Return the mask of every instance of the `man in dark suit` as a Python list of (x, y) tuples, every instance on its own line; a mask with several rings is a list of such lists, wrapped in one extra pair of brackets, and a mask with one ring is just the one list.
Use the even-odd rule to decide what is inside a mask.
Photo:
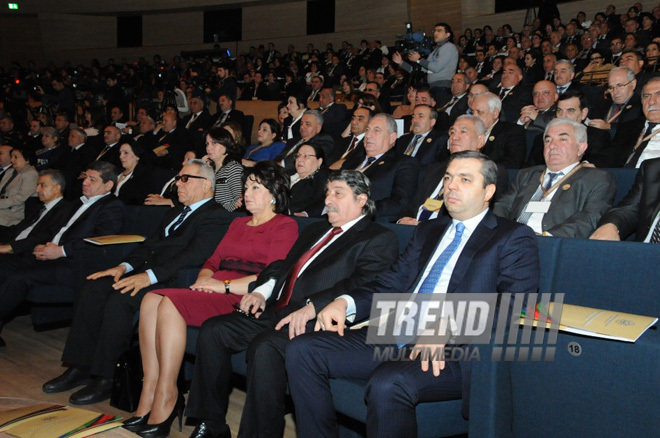
[(617, 132), (612, 141), (615, 156), (613, 167), (639, 168), (642, 162), (647, 159), (660, 157), (660, 136), (656, 134), (660, 131), (660, 102), (656, 93), (660, 93), (660, 77), (655, 77), (648, 80), (642, 91), (642, 108), (644, 116), (627, 122), (621, 122), (617, 128)]
[(374, 113), (368, 108), (362, 107), (354, 109), (350, 124), (350, 131), (351, 135), (347, 137), (339, 139), (336, 143), (331, 155), (326, 157), (327, 162), (330, 163), (329, 169), (336, 170), (341, 169), (342, 164), (353, 151), (364, 150), (364, 139), (366, 130), (369, 122)]
[(323, 86), (323, 78), (320, 76), (316, 76), (311, 78), (311, 87), (306, 97), (306, 101), (311, 102), (318, 102), (320, 97), (320, 92)]
[(306, 110), (301, 118), (299, 132), (296, 136), (286, 142), (285, 146), (281, 153), (273, 161), (279, 163), (291, 174), (295, 173), (295, 159), (296, 151), (304, 144), (313, 141), (323, 149), (326, 156), (330, 155), (334, 147), (334, 140), (329, 135), (320, 133), (324, 125), (324, 118), (318, 110)]
[(569, 90), (580, 91), (582, 87), (578, 84), (572, 82), (575, 76), (575, 67), (568, 59), (561, 59), (556, 62), (555, 67), (554, 79), (557, 89), (557, 94), (560, 95)]
[(598, 223), (599, 227), (589, 238), (600, 240), (625, 240), (635, 232), (635, 241), (641, 242), (660, 243), (660, 228), (658, 224), (658, 214), (660, 210), (660, 158), (645, 160), (640, 167), (634, 184), (626, 196), (617, 207), (611, 209), (603, 215)]
[[(1, 261), (0, 272), (8, 272), (7, 279), (0, 284), (0, 320), (5, 319), (7, 315), (26, 298), (31, 287), (43, 285), (61, 285), (75, 288), (79, 283), (79, 271), (85, 255), (83, 250), (89, 245), (82, 240), (89, 237), (117, 234), (122, 227), (125, 205), (110, 193), (116, 181), (117, 173), (116, 168), (107, 162), (95, 161), (87, 166), (85, 179), (83, 183), (83, 196), (79, 202), (73, 206), (65, 223), (54, 236), (49, 236), (47, 243), (42, 240), (33, 250), (34, 257), (27, 259), (21, 254), (3, 257)], [(20, 266), (16, 266), (16, 260), (23, 262)]]
[[(440, 217), (447, 215), (447, 210), (443, 203), (444, 193), (444, 178), (447, 167), (448, 161), (428, 166), (425, 170), (423, 182), (419, 187), (412, 201), (402, 210), (400, 219), (396, 223), (406, 225), (417, 225), (423, 221)], [(449, 152), (453, 154), (465, 151), (481, 152), (485, 142), (486, 129), (482, 121), (474, 115), (464, 115), (459, 117), (449, 131)], [(492, 200), (505, 193), (508, 187), (508, 175), (506, 167), (497, 164), (497, 189)], [(487, 93), (492, 95), (499, 102), (497, 96)]]
[(243, 87), (240, 100), (268, 100), (268, 88), (266, 84), (263, 80), (263, 73), (259, 71), (255, 71), (253, 81), (246, 83)]
[(234, 121), (240, 124), (242, 128), (245, 128), (245, 116), (242, 111), (234, 109), (234, 101), (228, 92), (220, 92), (218, 99), (217, 111), (213, 122), (213, 126), (219, 126), (228, 121)]
[[(62, 358), (63, 362), (72, 365), (62, 375), (45, 383), (43, 387), (44, 392), (53, 393), (68, 390), (85, 383), (90, 384), (70, 396), (69, 402), (76, 404), (91, 404), (109, 398), (117, 359), (128, 346), (133, 331), (135, 314), (139, 309), (141, 300), (148, 291), (166, 286), (174, 280), (180, 268), (188, 266), (201, 266), (212, 253), (230, 223), (230, 216), (213, 201), (214, 170), (202, 160), (191, 160), (181, 169), (177, 183), (179, 200), (183, 204), (167, 213), (156, 232), (130, 254), (122, 264), (88, 276), (76, 303), (74, 317)], [(90, 376), (96, 376), (90, 383)]]
[(528, 225), (538, 234), (562, 237), (586, 238), (593, 232), (601, 215), (611, 207), (616, 190), (614, 175), (605, 171), (584, 166), (580, 161), (588, 146), (587, 141), (586, 126), (568, 119), (555, 119), (549, 123), (544, 135), (545, 141), (544, 155), (546, 166), (537, 166), (520, 170), (516, 176), (509, 191), (494, 205), (493, 213)]
[[(15, 225), (10, 227), (3, 227), (0, 231), (0, 242), (5, 242), (0, 247), (0, 254), (23, 254), (28, 258), (32, 258), (32, 252), (37, 245), (51, 240), (69, 218), (70, 203), (63, 199), (63, 192), (66, 185), (64, 175), (58, 170), (48, 169), (40, 172), (37, 182), (36, 192), (43, 205), (39, 211)], [(4, 282), (6, 278), (6, 272), (0, 272), (0, 282)]]
[[(610, 168), (613, 161), (614, 155), (611, 145), (611, 139), (608, 131), (590, 126), (587, 126), (588, 147), (581, 160), (591, 163), (599, 168)], [(556, 113), (557, 118), (564, 118), (572, 120), (578, 123), (584, 123), (589, 113), (587, 106), (586, 98), (584, 94), (573, 90), (569, 90), (559, 96)], [(539, 133), (534, 140), (530, 155), (525, 167), (530, 167), (538, 165), (545, 165), (544, 154), (544, 135)]]
[(401, 209), (410, 202), (416, 190), (419, 171), (419, 163), (414, 158), (398, 154), (394, 147), (396, 140), (396, 123), (391, 115), (380, 113), (371, 118), (364, 141), (364, 153), (353, 154), (342, 164), (342, 169), (358, 170), (365, 174), (371, 182), (372, 188), (371, 198), (375, 201), (378, 214), (382, 217), (399, 217)]
[(592, 117), (590, 117), (589, 126), (603, 130), (607, 130), (612, 138), (616, 135), (617, 128), (620, 124), (643, 117), (641, 98), (635, 91), (637, 85), (637, 81), (634, 73), (626, 67), (619, 67), (611, 70), (608, 76), (608, 90), (611, 101), (604, 98), (595, 106)]
[(114, 165), (118, 169), (122, 168), (119, 158), (120, 141), (122, 136), (121, 132), (116, 126), (107, 126), (103, 131), (104, 146), (99, 150), (98, 150), (93, 159), (96, 161), (103, 161)]
[[(367, 407), (367, 432), (368, 436), (389, 437), (416, 436), (415, 406), (420, 402), (463, 399), (463, 414), (467, 417), (471, 369), (469, 361), (442, 361), (436, 357), (418, 357), (414, 348), (410, 354), (411, 361), (387, 361), (374, 359), (375, 346), (366, 342), (367, 329), (343, 330), (348, 315), (354, 315), (357, 322), (369, 316), (374, 295), (382, 293), (532, 293), (538, 291), (540, 271), (538, 251), (533, 233), (528, 227), (497, 217), (488, 211), (488, 202), (495, 191), (496, 165), (481, 154), (469, 151), (452, 156), (446, 174), (447, 189), (452, 196), (445, 197), (449, 216), (422, 224), (418, 227), (411, 242), (396, 263), (370, 283), (340, 296), (319, 313), (315, 329), (322, 331), (294, 339), (287, 351), (286, 360), (290, 390), (294, 401), (298, 436), (302, 438), (321, 436), (334, 436), (338, 434), (329, 381), (333, 377), (369, 378), (365, 395)], [(425, 347), (436, 353), (443, 345), (425, 345), (415, 344), (416, 348)], [(413, 345), (409, 344), (404, 350), (405, 358)]]
[(467, 112), (468, 108), (468, 98), (467, 93), (470, 83), (465, 73), (457, 73), (452, 77), (451, 84), (451, 94), (438, 101), (438, 112), (441, 116), (446, 115), (448, 119), (447, 124), (452, 125), (457, 118)]
[(66, 200), (72, 200), (79, 198), (82, 193), (82, 182), (84, 170), (88, 164), (94, 160), (98, 153), (95, 145), (87, 142), (87, 135), (84, 130), (77, 128), (70, 129), (68, 143), (70, 150), (65, 159), (58, 162), (58, 169), (63, 173), (66, 183), (66, 189), (64, 193)]
[(502, 121), (500, 118), (502, 104), (498, 97), (492, 93), (481, 93), (472, 100), (471, 107), (472, 113), (482, 121), (486, 129), (485, 137), (486, 141), (481, 152), (488, 156), (492, 160), (508, 169), (517, 169), (522, 167), (526, 154), (525, 134), (523, 128), (513, 123)]
[(320, 93), (319, 103), (320, 105), (318, 109), (323, 117), (323, 132), (336, 139), (340, 138), (343, 131), (348, 123), (349, 113), (345, 105), (334, 103), (334, 92), (332, 88), (324, 87)]
[(433, 108), (427, 105), (418, 105), (413, 109), (411, 127), (412, 132), (404, 135), (397, 139), (395, 146), (397, 154), (401, 155), (405, 155), (416, 158), (420, 166), (424, 168), (431, 164), (436, 163), (443, 147), (446, 148), (445, 136), (441, 133), (433, 129), (438, 118), (438, 112)]
[(190, 105), (191, 113), (182, 119), (181, 124), (190, 132), (204, 131), (212, 124), (213, 119), (206, 108), (205, 99), (203, 96), (195, 96), (190, 99)]
[(212, 318), (203, 323), (198, 342), (195, 371), (188, 401), (187, 415), (202, 420), (192, 437), (230, 437), (230, 431), (224, 420), (228, 409), (231, 372), (231, 353), (247, 350), (247, 394), (239, 434), (247, 436), (282, 436), (284, 424), (286, 380), (284, 368), (284, 354), (290, 339), (312, 329), (316, 313), (339, 295), (362, 285), (371, 280), (397, 257), (397, 241), (392, 232), (373, 222), (374, 203), (367, 197), (370, 190), (368, 180), (356, 171), (343, 171), (330, 175), (325, 203), (328, 211), (328, 222), (318, 222), (305, 228), (285, 259), (272, 263), (258, 276), (256, 289), (241, 300), (240, 309), (251, 317), (237, 313)]
[(156, 134), (157, 140), (156, 145), (152, 151), (147, 153), (147, 161), (156, 166), (161, 168), (173, 170), (180, 169), (185, 154), (188, 150), (192, 149), (189, 140), (188, 132), (183, 128), (179, 128), (176, 114), (170, 113), (164, 113), (162, 117), (162, 122), (156, 128)]
[(523, 75), (521, 69), (515, 64), (508, 64), (502, 68), (501, 87), (498, 87), (495, 92), (499, 97), (502, 102), (501, 119), (507, 122), (514, 122), (518, 117), (523, 107), (532, 104), (532, 96), (528, 86), (522, 84)]
[(533, 90), (533, 105), (529, 105), (522, 108), (517, 123), (523, 126), (527, 132), (536, 134), (544, 132), (547, 125), (550, 121), (555, 118), (556, 108), (555, 104), (558, 98), (558, 94), (555, 84), (546, 80), (535, 83)]

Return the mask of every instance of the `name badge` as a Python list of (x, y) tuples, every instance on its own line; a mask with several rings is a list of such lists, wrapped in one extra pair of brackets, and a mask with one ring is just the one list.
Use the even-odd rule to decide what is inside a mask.
[(223, 177), (222, 178), (218, 178), (216, 181), (217, 184), (226, 184), (228, 179), (229, 178)]
[(427, 199), (424, 204), (424, 208), (428, 209), (427, 210), (435, 212), (440, 210), (442, 208), (443, 202), (442, 200), (438, 200), (430, 198), (427, 198)]
[(543, 213), (543, 214), (547, 213), (552, 202), (534, 201), (533, 202), (529, 202), (526, 208), (525, 212), (530, 213)]

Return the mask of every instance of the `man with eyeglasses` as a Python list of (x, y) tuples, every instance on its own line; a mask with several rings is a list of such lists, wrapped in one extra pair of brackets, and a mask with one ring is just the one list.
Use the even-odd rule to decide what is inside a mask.
[[(587, 162), (599, 168), (604, 168), (611, 167), (614, 152), (611, 148), (611, 138), (608, 131), (591, 126), (587, 126), (588, 147), (582, 158), (583, 164)], [(557, 118), (562, 118), (571, 120), (578, 123), (584, 123), (589, 113), (586, 96), (582, 93), (573, 90), (569, 90), (560, 96), (557, 103), (557, 109), (556, 114)], [(543, 135), (539, 134), (535, 138), (527, 161), (524, 167), (530, 167), (538, 165), (544, 165), (545, 161), (543, 153), (544, 147), (544, 140)]]
[(188, 266), (201, 266), (211, 254), (226, 231), (232, 217), (213, 200), (215, 175), (213, 169), (202, 160), (189, 160), (179, 172), (177, 183), (178, 197), (182, 205), (171, 209), (165, 216), (157, 231), (128, 255), (120, 265), (89, 275), (79, 294), (62, 361), (70, 366), (62, 375), (43, 384), (43, 392), (56, 393), (69, 390), (81, 385), (88, 385), (71, 395), (69, 403), (82, 405), (100, 402), (110, 397), (116, 361), (128, 346), (133, 331), (135, 315), (145, 294), (150, 290), (165, 287), (176, 279), (179, 269)]
[(639, 168), (642, 162), (648, 159), (660, 157), (660, 120), (660, 77), (652, 77), (644, 86), (641, 99), (644, 118), (640, 117), (634, 120), (620, 123), (613, 139), (613, 147), (617, 154), (614, 165), (616, 167)]
[(634, 73), (630, 69), (623, 67), (617, 67), (609, 71), (607, 93), (611, 99), (611, 101), (603, 99), (599, 104), (595, 105), (593, 116), (589, 121), (588, 126), (609, 131), (611, 138), (617, 133), (617, 127), (622, 123), (637, 119), (642, 117), (642, 110), (641, 99), (635, 92), (637, 81)]

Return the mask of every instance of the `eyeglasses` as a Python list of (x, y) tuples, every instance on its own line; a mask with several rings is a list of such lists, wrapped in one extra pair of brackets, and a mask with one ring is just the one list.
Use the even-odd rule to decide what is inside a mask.
[(296, 160), (300, 158), (305, 159), (312, 157), (316, 158), (316, 155), (302, 154), (298, 154), (294, 155), (294, 157)]
[(186, 183), (188, 182), (190, 178), (197, 179), (208, 179), (206, 178), (201, 176), (185, 174), (181, 174), (183, 175), (179, 175), (175, 176), (175, 181), (179, 181), (179, 179), (182, 183)]
[(621, 91), (619, 90), (621, 90), (628, 85), (632, 83), (632, 80), (625, 84), (617, 84), (612, 86), (608, 86), (607, 89), (607, 90), (611, 92), (615, 90)]

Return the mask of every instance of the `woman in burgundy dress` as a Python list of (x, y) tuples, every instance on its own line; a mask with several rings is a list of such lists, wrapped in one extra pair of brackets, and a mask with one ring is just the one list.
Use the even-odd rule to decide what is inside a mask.
[(159, 424), (168, 431), (174, 414), (183, 410), (183, 398), (178, 393), (176, 384), (185, 349), (187, 325), (199, 326), (207, 319), (218, 314), (229, 313), (247, 292), (249, 283), (256, 280), (257, 274), (271, 262), (284, 258), (298, 236), (297, 223), (292, 219), (282, 214), (288, 211), (289, 179), (282, 168), (271, 161), (261, 161), (244, 173), (244, 203), (251, 216), (238, 218), (234, 220), (213, 254), (202, 267), (197, 279), (188, 289), (164, 289), (152, 291), (145, 296), (140, 311), (139, 335), (144, 374), (143, 389), (135, 416), (124, 423), (128, 429), (150, 437)]

